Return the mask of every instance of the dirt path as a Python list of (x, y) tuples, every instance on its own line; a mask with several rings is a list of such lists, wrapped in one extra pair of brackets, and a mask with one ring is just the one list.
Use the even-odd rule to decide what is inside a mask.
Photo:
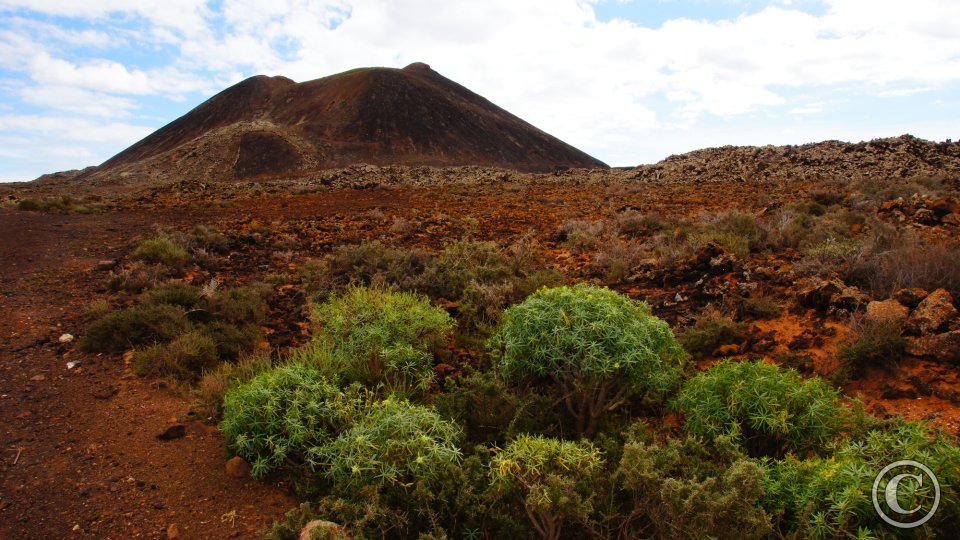
[[(187, 411), (189, 400), (167, 389), (152, 387), (150, 382), (124, 374), (124, 366), (117, 358), (82, 355), (56, 342), (61, 333), (80, 333), (80, 316), (106, 275), (93, 270), (98, 260), (120, 257), (136, 237), (149, 234), (158, 222), (168, 226), (194, 217), (179, 213), (130, 213), (83, 216), (65, 216), (1, 210), (0, 217), (0, 291), (3, 316), (0, 320), (0, 451), (0, 538), (162, 538), (171, 524), (176, 524), (182, 538), (216, 538), (255, 537), (255, 531), (296, 504), (281, 488), (248, 479), (234, 479), (225, 473), (221, 438), (215, 429), (197, 422), (186, 423), (186, 437), (164, 443), (155, 437)], [(80, 366), (68, 371), (65, 364), (80, 359)]]

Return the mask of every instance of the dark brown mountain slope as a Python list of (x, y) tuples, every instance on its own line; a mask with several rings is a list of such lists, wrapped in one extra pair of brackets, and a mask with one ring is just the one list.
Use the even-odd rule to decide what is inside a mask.
[(607, 167), (603, 163), (527, 123), (419, 62), (403, 69), (363, 68), (299, 84), (282, 77), (255, 76), (229, 88), (82, 176), (92, 180), (124, 179), (129, 182), (175, 180), (221, 180), (294, 173), (364, 163), (376, 165), (484, 165), (539, 172), (560, 167), (584, 168)]

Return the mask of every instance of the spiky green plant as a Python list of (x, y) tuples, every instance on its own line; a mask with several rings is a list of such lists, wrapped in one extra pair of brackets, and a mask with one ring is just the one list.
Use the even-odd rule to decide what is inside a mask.
[(533, 526), (544, 539), (552, 540), (559, 539), (565, 522), (571, 521), (583, 523), (588, 521), (593, 510), (595, 483), (605, 464), (601, 454), (589, 441), (566, 441), (538, 436), (521, 435), (510, 443), (492, 459), (490, 466), (490, 474), (493, 486), (504, 496), (519, 503)]
[(488, 344), (497, 369), (506, 379), (519, 384), (538, 378), (549, 380), (556, 388), (562, 402), (575, 419), (577, 432), (592, 437), (602, 415), (623, 405), (633, 394), (665, 393), (675, 387), (680, 377), (685, 354), (675, 339), (667, 323), (651, 315), (647, 305), (607, 289), (585, 284), (570, 287), (542, 288), (523, 302), (506, 310), (500, 324)]
[(794, 370), (760, 362), (738, 362), (724, 361), (688, 380), (672, 403), (686, 414), (686, 428), (689, 433), (710, 439), (723, 434), (742, 444), (752, 456), (780, 456), (788, 452), (814, 451), (821, 449), (839, 433), (843, 417), (837, 391), (818, 378), (805, 380)]
[(371, 404), (358, 422), (334, 440), (311, 451), (310, 460), (314, 467), (325, 472), (338, 488), (350, 492), (357, 492), (369, 486), (390, 491), (412, 492), (417, 483), (429, 485), (437, 481), (447, 468), (460, 460), (461, 453), (458, 447), (462, 432), (457, 425), (443, 419), (431, 409), (394, 398), (389, 398), (381, 402)]
[[(960, 502), (957, 489), (960, 484), (960, 450), (955, 439), (947, 437), (922, 423), (895, 420), (887, 425), (873, 429), (860, 438), (836, 442), (829, 449), (829, 457), (802, 459), (792, 456), (766, 463), (764, 505), (778, 521), (781, 534), (793, 537), (827, 538), (894, 537), (919, 538), (960, 538)], [(877, 513), (872, 500), (874, 480), (885, 466), (900, 460), (912, 460), (926, 465), (936, 476), (940, 491), (940, 502), (930, 521), (916, 529), (890, 527)], [(889, 509), (884, 510), (888, 515), (903, 521), (913, 520), (926, 515), (931, 510), (935, 494), (931, 481), (928, 477), (922, 485), (910, 479), (901, 482), (896, 493), (900, 506), (907, 509), (920, 508), (913, 516), (898, 516)], [(878, 503), (885, 506), (884, 493), (891, 476), (884, 476), (878, 487)]]
[(431, 306), (427, 298), (416, 294), (401, 292), (391, 292), (381, 288), (352, 287), (344, 296), (334, 296), (314, 309), (314, 317), (319, 327), (317, 339), (325, 341), (332, 347), (334, 358), (345, 377), (368, 384), (385, 383), (390, 390), (404, 393), (427, 389), (433, 380), (431, 349), (441, 344), (452, 332), (455, 323), (443, 309)]
[(762, 493), (763, 468), (755, 461), (749, 458), (727, 437), (721, 436), (709, 443), (695, 437), (689, 436), (683, 439), (669, 439), (663, 444), (633, 440), (627, 440), (616, 476), (617, 483), (628, 504), (617, 527), (622, 537), (703, 538), (765, 538), (771, 533), (770, 517), (759, 504)]
[(327, 442), (353, 423), (363, 409), (366, 399), (364, 393), (356, 390), (344, 391), (312, 368), (291, 364), (262, 373), (247, 383), (229, 389), (224, 396), (223, 417), (220, 428), (225, 438), (228, 452), (242, 457), (251, 463), (253, 476), (260, 477), (287, 464), (296, 466), (304, 463), (308, 452)]

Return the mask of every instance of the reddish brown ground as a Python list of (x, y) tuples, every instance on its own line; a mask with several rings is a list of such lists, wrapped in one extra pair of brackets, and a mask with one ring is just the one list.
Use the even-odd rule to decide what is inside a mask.
[[(801, 184), (762, 187), (717, 182), (694, 186), (512, 185), (344, 190), (298, 195), (277, 193), (233, 200), (225, 208), (197, 198), (159, 204), (120, 203), (119, 209), (96, 215), (55, 215), (0, 208), (0, 291), (3, 313), (0, 323), (0, 445), (0, 538), (162, 538), (171, 524), (177, 524), (182, 538), (254, 537), (256, 531), (298, 504), (281, 485), (230, 478), (225, 472), (222, 440), (215, 428), (185, 416), (191, 401), (183, 389), (175, 389), (129, 375), (120, 356), (93, 356), (56, 343), (61, 333), (82, 334), (89, 320), (84, 311), (92, 300), (104, 297), (106, 272), (95, 270), (97, 260), (125, 258), (135, 244), (161, 226), (185, 229), (194, 224), (213, 224), (229, 232), (252, 235), (251, 244), (219, 271), (225, 280), (261, 279), (270, 273), (291, 272), (309, 257), (321, 256), (335, 245), (378, 236), (395, 243), (436, 248), (474, 228), (478, 238), (511, 241), (532, 230), (543, 238), (552, 263), (572, 276), (583, 276), (590, 256), (571, 252), (549, 239), (566, 220), (602, 217), (627, 206), (668, 215), (688, 215), (729, 207), (731, 202), (755, 211), (772, 199), (791, 199), (808, 187)], [(960, 388), (955, 370), (915, 360), (904, 364), (899, 372), (876, 370), (849, 390), (864, 392), (872, 410), (935, 420), (955, 433), (960, 425), (960, 409), (950, 388)], [(301, 315), (293, 302), (274, 304), (269, 339), (272, 346), (296, 345)], [(779, 348), (809, 327), (822, 324), (822, 315), (789, 314), (773, 322), (756, 323), (765, 331), (775, 331)], [(888, 400), (881, 397), (891, 385), (911, 376), (922, 378), (930, 394)], [(668, 295), (668, 289), (649, 283), (631, 283), (620, 288), (634, 296)], [(165, 443), (155, 437), (177, 420), (187, 423), (187, 437)], [(813, 354), (815, 369), (823, 369), (842, 329)], [(416, 220), (419, 226), (390, 229), (395, 217)], [(672, 322), (691, 315), (675, 310), (662, 314)], [(66, 370), (67, 361), (80, 361), (78, 369)]]

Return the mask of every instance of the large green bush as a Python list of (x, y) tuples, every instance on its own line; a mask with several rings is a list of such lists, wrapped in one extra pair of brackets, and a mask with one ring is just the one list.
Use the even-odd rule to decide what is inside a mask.
[(689, 433), (706, 438), (725, 435), (742, 444), (752, 456), (779, 456), (791, 451), (798, 452), (821, 449), (839, 433), (843, 416), (837, 391), (818, 378), (805, 380), (794, 370), (760, 362), (735, 362), (727, 361), (716, 365), (686, 382), (673, 404), (686, 414), (686, 428)]
[(576, 432), (592, 436), (602, 415), (621, 406), (634, 394), (669, 391), (678, 383), (685, 354), (675, 339), (667, 323), (653, 316), (645, 303), (632, 300), (611, 290), (586, 284), (541, 289), (521, 303), (506, 310), (503, 319), (488, 344), (497, 368), (506, 379), (519, 383), (532, 379), (546, 379), (555, 386), (568, 410), (576, 420)]
[[(897, 420), (890, 425), (873, 429), (861, 438), (839, 442), (831, 446), (831, 456), (806, 459), (791, 456), (769, 463), (766, 468), (764, 505), (774, 515), (782, 535), (800, 538), (874, 538), (881, 537), (934, 538), (960, 538), (960, 505), (958, 489), (960, 485), (960, 449), (954, 440), (932, 432), (928, 425)], [(939, 483), (941, 496), (938, 507), (929, 522), (916, 529), (897, 529), (886, 524), (875, 510), (872, 499), (874, 480), (884, 467), (899, 460), (914, 460), (930, 468)], [(906, 479), (900, 485), (897, 493), (900, 506), (907, 509), (921, 508), (913, 517), (899, 516), (888, 509), (883, 510), (893, 517), (905, 522), (925, 516), (931, 508), (935, 494), (929, 479), (921, 486), (911, 479)], [(891, 476), (886, 476), (878, 486), (879, 502), (885, 508), (884, 491)], [(913, 475), (916, 470), (906, 470)]]
[(441, 345), (454, 328), (454, 322), (443, 309), (431, 306), (427, 298), (412, 293), (392, 292), (379, 288), (352, 287), (344, 296), (334, 296), (314, 309), (314, 317), (319, 327), (317, 338), (330, 344), (343, 375), (350, 379), (369, 384), (384, 382), (391, 390), (408, 392), (414, 389), (425, 390), (433, 380), (431, 349)]
[(595, 508), (593, 504), (596, 493), (596, 483), (605, 465), (603, 458), (599, 451), (588, 441), (565, 441), (537, 436), (521, 435), (510, 443), (492, 459), (490, 469), (493, 485), (509, 500), (519, 501), (532, 525), (543, 538), (553, 540), (561, 538), (562, 528), (566, 522), (586, 524)]
[(228, 390), (224, 398), (223, 421), (220, 425), (229, 452), (242, 457), (252, 464), (252, 475), (260, 477), (289, 463), (297, 465), (304, 464), (308, 454), (316, 452), (317, 447), (326, 443), (355, 421), (363, 409), (364, 398), (362, 393), (344, 391), (313, 369), (301, 365), (291, 364), (262, 373), (247, 383)]
[(393, 398), (370, 405), (361, 419), (329, 444), (315, 450), (311, 458), (318, 468), (323, 470), (339, 489), (356, 492), (367, 486), (394, 492), (411, 493), (417, 483), (429, 485), (439, 480), (449, 466), (457, 463), (462, 455), (458, 447), (461, 434), (459, 427), (443, 419), (431, 409)]
[(630, 537), (691, 538), (765, 538), (771, 531), (771, 520), (760, 504), (764, 471), (757, 462), (747, 457), (729, 438), (722, 436), (708, 444), (698, 438), (689, 436), (683, 439), (669, 439), (663, 445), (628, 439), (616, 476), (618, 486), (628, 504), (618, 522), (619, 531)]

